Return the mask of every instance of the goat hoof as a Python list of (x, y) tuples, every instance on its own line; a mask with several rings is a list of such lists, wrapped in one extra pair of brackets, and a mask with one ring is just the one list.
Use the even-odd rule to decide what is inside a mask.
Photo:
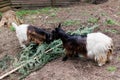
[(65, 56), (66, 57), (63, 57), (62, 61), (65, 61), (69, 58)]
[(77, 54), (74, 55), (75, 59), (76, 58), (80, 56)]

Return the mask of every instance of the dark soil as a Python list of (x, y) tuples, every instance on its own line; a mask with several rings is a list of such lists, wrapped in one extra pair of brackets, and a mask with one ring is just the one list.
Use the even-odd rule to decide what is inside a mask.
[[(120, 53), (119, 55), (120, 49), (120, 26), (118, 25), (109, 25), (105, 24), (105, 21), (110, 18), (110, 19), (114, 20), (119, 23), (120, 23), (120, 0), (109, 0), (109, 1), (103, 4), (96, 5), (92, 4), (85, 4), (73, 5), (69, 7), (59, 8), (61, 9), (57, 12), (55, 17), (51, 17), (45, 14), (38, 14), (29, 16), (25, 16), (24, 19), (25, 23), (41, 26), (41, 28), (45, 28), (49, 30), (50, 30), (57, 26), (59, 22), (63, 22), (66, 20), (79, 20), (82, 25), (87, 25), (88, 23), (88, 19), (92, 17), (95, 18), (99, 18), (99, 21), (96, 23), (100, 25), (98, 29), (95, 31), (100, 31), (106, 34), (112, 38), (114, 42), (114, 46), (113, 59), (110, 63), (108, 63), (101, 67), (96, 66), (95, 62), (86, 60), (76, 59), (70, 59), (65, 62), (63, 62), (61, 58), (54, 60), (45, 65), (43, 68), (32, 73), (24, 79), (27, 80), (120, 80)], [(19, 51), (20, 53), (21, 49), (15, 33), (15, 32), (10, 31), (8, 28), (2, 27), (0, 29), (0, 58), (2, 58), (5, 54), (15, 56)], [(65, 30), (74, 30), (78, 28), (80, 26), (78, 25), (72, 25), (68, 26), (63, 26), (62, 28)], [(117, 69), (113, 71), (108, 71), (107, 68), (110, 67), (114, 67)], [(13, 77), (8, 79), (6, 80), (15, 80), (17, 79)], [(42, 16), (42, 19), (38, 19), (40, 18), (37, 16)]]

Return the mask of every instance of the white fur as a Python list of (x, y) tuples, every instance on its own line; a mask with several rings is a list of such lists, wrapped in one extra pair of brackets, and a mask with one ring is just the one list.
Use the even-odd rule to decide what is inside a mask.
[(18, 38), (19, 42), (21, 46), (21, 47), (25, 48), (26, 46), (24, 44), (25, 41), (27, 41), (27, 34), (28, 26), (30, 25), (26, 24), (23, 24), (18, 26), (14, 23), (12, 23), (12, 25), (15, 29), (16, 31), (16, 35)]
[[(89, 58), (94, 59), (96, 60), (94, 61), (97, 61), (99, 66), (102, 66), (104, 63), (105, 65), (105, 63), (107, 59), (107, 53), (110, 48), (111, 50), (111, 46), (113, 46), (113, 43), (111, 38), (104, 34), (99, 32), (95, 33), (91, 33), (87, 35), (87, 49), (88, 53), (87, 53)], [(100, 61), (102, 58), (103, 62), (100, 62)], [(110, 57), (111, 59), (111, 56)]]

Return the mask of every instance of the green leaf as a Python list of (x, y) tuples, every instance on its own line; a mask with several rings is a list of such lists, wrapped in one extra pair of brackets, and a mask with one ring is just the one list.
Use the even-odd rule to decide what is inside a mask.
[(117, 70), (118, 69), (114, 66), (111, 66), (107, 67), (107, 70), (111, 72), (113, 72)]
[(10, 30), (13, 31), (15, 31), (15, 28), (12, 26), (10, 26)]

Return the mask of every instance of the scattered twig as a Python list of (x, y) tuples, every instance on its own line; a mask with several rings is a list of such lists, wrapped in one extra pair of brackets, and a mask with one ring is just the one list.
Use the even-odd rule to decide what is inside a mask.
[(25, 65), (24, 63), (23, 65), (21, 65), (10, 71), (1, 76), (0, 75), (0, 80), (1, 80), (5, 77), (11, 74), (19, 69)]

